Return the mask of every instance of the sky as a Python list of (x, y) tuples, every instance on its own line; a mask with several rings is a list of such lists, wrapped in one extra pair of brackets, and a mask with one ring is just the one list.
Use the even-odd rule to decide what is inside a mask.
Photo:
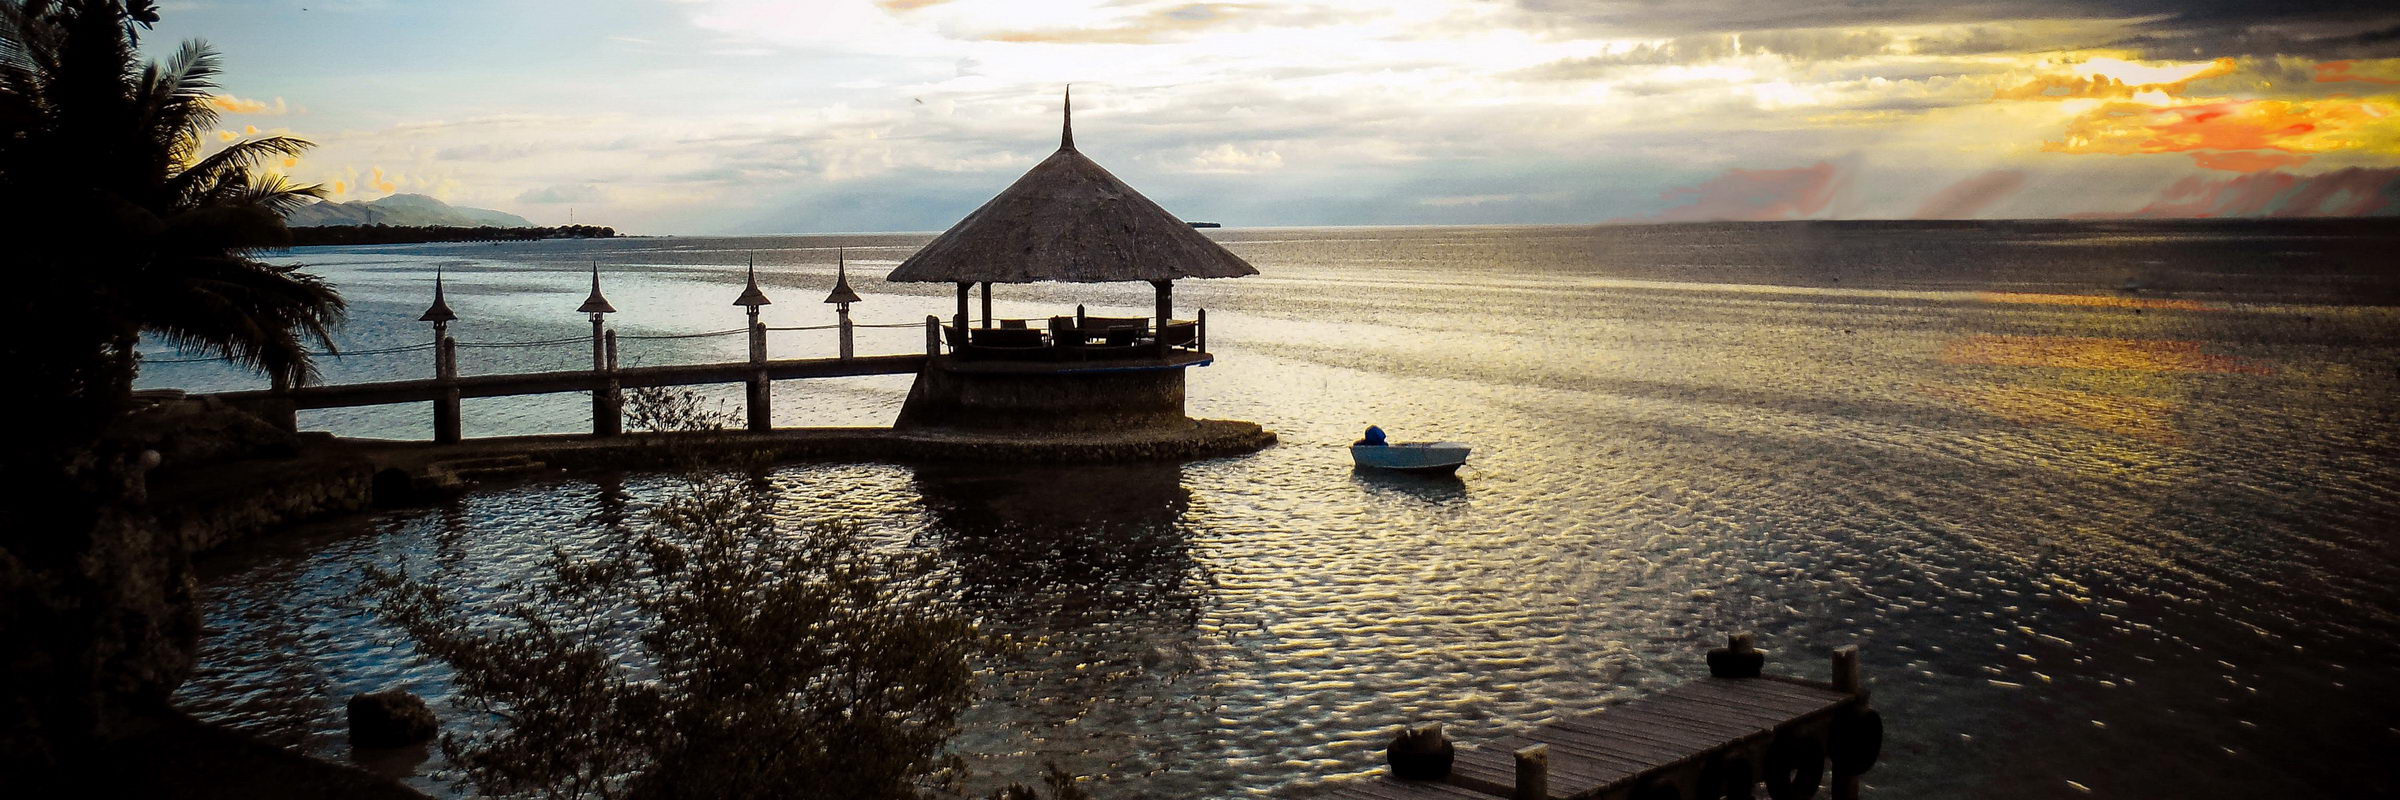
[(225, 54), (219, 142), (287, 133), (316, 143), (304, 157), (268, 168), (347, 202), (410, 192), (559, 225), (571, 220), (648, 234), (934, 231), (946, 228), (1057, 148), (1061, 89), (1073, 84), (1077, 148), (1177, 215), (1236, 226), (1569, 223), (1713, 220), (2252, 216), (2400, 214), (2400, 4), (2365, 2), (2210, 0), (1443, 0), (1240, 2), (1124, 0), (168, 0), (144, 47), (159, 55), (184, 39), (205, 39)]

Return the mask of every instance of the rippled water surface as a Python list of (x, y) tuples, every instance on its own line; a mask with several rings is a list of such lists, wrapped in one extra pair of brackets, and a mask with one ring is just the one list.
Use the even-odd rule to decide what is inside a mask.
[[(1869, 787), (1877, 797), (2235, 797), (2369, 795), (2397, 792), (2400, 529), (2400, 278), (2392, 264), (2400, 233), (2310, 225), (1912, 227), (1797, 225), (1213, 231), (1263, 275), (1177, 285), (1179, 306), (1208, 308), (1214, 365), (1189, 373), (1192, 414), (1263, 422), (1283, 443), (1256, 456), (1183, 464), (1072, 468), (945, 464), (788, 464), (770, 473), (788, 518), (851, 520), (887, 546), (931, 552), (963, 578), (976, 614), (1033, 644), (983, 665), (985, 693), (956, 744), (983, 784), (1033, 775), (1045, 758), (1100, 779), (1103, 798), (1286, 795), (1313, 779), (1369, 772), (1395, 725), (1438, 720), (1469, 742), (1660, 690), (1702, 672), (1698, 656), (1727, 630), (1757, 630), (1777, 670), (1822, 678), (1829, 649), (1858, 643), (1892, 733)], [(197, 712), (332, 758), (348, 758), (338, 703), (353, 692), (404, 684), (443, 705), (451, 687), (352, 596), (360, 566), (409, 563), (478, 598), (512, 592), (555, 545), (587, 552), (664, 490), (656, 476), (579, 476), (478, 491), (446, 505), (337, 519), (212, 560), (204, 662), (180, 699)], [(927, 236), (827, 236), (301, 250), (353, 300), (352, 349), (414, 343), (432, 269), (444, 265), (462, 341), (499, 342), (578, 336), (587, 258), (600, 260), (625, 334), (703, 332), (740, 326), (738, 263), (755, 251), (775, 326), (824, 325), (834, 246), (848, 245), (861, 322), (904, 324), (949, 311), (948, 287), (889, 286), (876, 279)], [(889, 424), (909, 383), (902, 377), (783, 382), (777, 389), (778, 425)], [(1342, 447), (1372, 422), (1399, 437), (1469, 440), (1478, 451), (1456, 481), (1355, 474)], [(1000, 286), (1000, 316), (1147, 312), (1148, 286)], [(467, 403), (468, 435), (578, 430), (589, 400), (562, 396)], [(353, 435), (424, 438), (429, 410), (398, 408), (308, 413), (303, 424)], [(633, 363), (736, 359), (738, 337), (626, 340)], [(467, 373), (575, 367), (589, 350), (468, 348)], [(330, 361), (334, 382), (423, 376), (431, 358), (415, 353)], [(145, 384), (225, 389), (243, 381), (209, 365), (153, 363)], [(921, 348), (921, 329), (862, 331), (862, 354)], [(776, 333), (777, 356), (829, 355), (829, 332)]]

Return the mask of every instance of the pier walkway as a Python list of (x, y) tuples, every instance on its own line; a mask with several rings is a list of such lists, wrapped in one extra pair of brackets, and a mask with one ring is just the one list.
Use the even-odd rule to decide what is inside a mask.
[(1831, 758), (1835, 800), (1858, 797), (1860, 775), (1872, 766), (1880, 748), (1881, 721), (1858, 682), (1856, 648), (1836, 652), (1833, 684), (1757, 673), (1755, 667), (1719, 669), (1720, 653), (1743, 652), (1753, 664), (1763, 660), (1741, 635), (1731, 647), (1712, 655), (1712, 675), (1621, 706), (1568, 717), (1473, 747), (1457, 747), (1446, 769), (1402, 762), (1423, 756), (1394, 755), (1394, 768), (1420, 773), (1416, 781), (1384, 773), (1368, 779), (1327, 784), (1317, 796), (1336, 800), (1709, 800), (1750, 797), (1761, 782), (1773, 800), (1796, 800), (1816, 796)]

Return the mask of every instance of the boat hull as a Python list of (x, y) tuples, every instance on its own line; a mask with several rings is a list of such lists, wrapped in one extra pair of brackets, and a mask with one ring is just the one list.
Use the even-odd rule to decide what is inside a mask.
[(1355, 445), (1350, 448), (1354, 463), (1359, 468), (1384, 470), (1422, 474), (1452, 474), (1463, 464), (1472, 450), (1467, 444), (1453, 442), (1410, 442), (1389, 444), (1384, 446)]

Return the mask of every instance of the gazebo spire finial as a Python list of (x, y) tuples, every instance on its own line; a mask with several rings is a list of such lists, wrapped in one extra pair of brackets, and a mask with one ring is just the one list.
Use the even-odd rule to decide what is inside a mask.
[(755, 310), (757, 306), (772, 304), (759, 288), (755, 276), (755, 256), (754, 252), (749, 255), (748, 282), (744, 290), (733, 304), (740, 306), (745, 306)]
[(446, 303), (444, 289), (443, 272), (441, 266), (437, 265), (437, 277), (435, 294), (432, 304), (420, 318), (420, 321), (444, 323), (458, 319)]
[(846, 271), (846, 248), (837, 248), (837, 282), (824, 302), (835, 304), (845, 304), (861, 301), (859, 297), (847, 282)]
[(604, 297), (601, 292), (596, 258), (591, 263), (591, 292), (582, 306), (578, 308), (578, 313), (610, 313), (616, 311), (613, 307)]
[(1062, 122), (1062, 150), (1075, 150), (1072, 134), (1071, 83), (1066, 88)]

